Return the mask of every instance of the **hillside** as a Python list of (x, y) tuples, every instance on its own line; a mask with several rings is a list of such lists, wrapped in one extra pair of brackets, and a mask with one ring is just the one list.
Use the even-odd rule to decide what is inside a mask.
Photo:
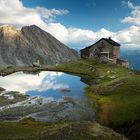
[(3, 133), (0, 133), (0, 135), (1, 139), (6, 140), (13, 140), (11, 139), (18, 140), (20, 139), (25, 140), (128, 140), (123, 136), (106, 127), (102, 126), (99, 124), (95, 122), (63, 122), (55, 123), (37, 122), (32, 119), (33, 118), (28, 118), (24, 120), (23, 120), (18, 123), (19, 122), (0, 122), (0, 131)]
[(116, 131), (124, 135), (131, 140), (139, 140), (140, 136), (140, 118), (139, 120), (140, 114), (139, 108), (140, 106), (140, 75), (133, 72), (128, 69), (116, 65), (111, 63), (106, 64), (95, 62), (97, 61), (85, 60), (80, 60), (76, 61), (73, 61), (55, 66), (54, 65), (50, 66), (45, 66), (45, 65), (39, 68), (30, 67), (10, 68), (1, 70), (0, 73), (1, 75), (5, 74), (6, 75), (14, 72), (23, 71), (33, 73), (37, 73), (37, 72), (42, 70), (57, 71), (69, 73), (80, 76), (82, 81), (88, 84), (88, 85), (85, 90), (86, 96), (87, 97), (89, 106), (95, 111), (96, 121), (100, 124), (112, 128)]
[(90, 85), (85, 89), (85, 92), (89, 100), (89, 103), (93, 110), (96, 110), (96, 121), (103, 125), (105, 125), (112, 128), (118, 132), (121, 133), (125, 134), (130, 140), (139, 140), (140, 136), (140, 122), (139, 117), (140, 119), (140, 113), (139, 109), (140, 105), (140, 75), (133, 72), (128, 69), (112, 64), (100, 64), (96, 62), (88, 60), (81, 60), (77, 61), (60, 65), (55, 68), (56, 70), (68, 72), (76, 74), (81, 75), (81, 80), (85, 82)]
[(0, 64), (1, 68), (9, 66), (19, 66), (30, 65), (34, 62), (39, 59), (42, 65), (43, 64), (52, 64), (61, 63), (66, 61), (73, 60), (77, 59), (78, 55), (78, 53), (74, 50), (69, 48), (65, 45), (59, 41), (50, 34), (44, 31), (38, 27), (34, 25), (30, 26), (23, 27), (21, 30), (18, 30), (12, 26), (1, 26), (0, 29)]

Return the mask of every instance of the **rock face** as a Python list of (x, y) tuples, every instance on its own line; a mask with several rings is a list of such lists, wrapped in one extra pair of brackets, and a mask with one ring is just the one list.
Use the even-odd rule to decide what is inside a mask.
[(75, 122), (67, 124), (66, 125), (66, 122), (64, 127), (55, 127), (55, 129), (48, 130), (48, 131), (41, 134), (41, 136), (39, 136), (38, 140), (71, 140), (129, 140), (122, 135), (121, 135), (106, 127), (102, 126), (99, 124), (95, 122)]
[(9, 66), (19, 66), (30, 65), (37, 60), (39, 60), (41, 64), (53, 64), (60, 63), (71, 60), (74, 60), (78, 58), (78, 53), (74, 50), (69, 48), (55, 38), (50, 34), (44, 31), (38, 27), (34, 25), (30, 26), (23, 27), (21, 30), (18, 30), (12, 26), (1, 26), (0, 29), (0, 68), (6, 67)]

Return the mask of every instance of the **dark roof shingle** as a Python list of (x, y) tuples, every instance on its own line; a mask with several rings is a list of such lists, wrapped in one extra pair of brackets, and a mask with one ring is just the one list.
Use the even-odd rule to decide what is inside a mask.
[(106, 39), (108, 38), (103, 38), (101, 39), (95, 43), (85, 48), (80, 50), (81, 51), (87, 49), (89, 49), (96, 44), (102, 40), (104, 40), (108, 42), (110, 44), (114, 46), (119, 46), (121, 45), (110, 38)]
[(114, 46), (119, 46), (121, 45), (110, 38), (109, 39), (103, 38), (105, 40), (109, 43)]

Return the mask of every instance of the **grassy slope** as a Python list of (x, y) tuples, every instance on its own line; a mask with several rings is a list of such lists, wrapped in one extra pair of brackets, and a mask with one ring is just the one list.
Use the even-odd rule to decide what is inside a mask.
[(124, 123), (125, 122), (132, 122), (140, 118), (140, 109), (139, 111), (140, 104), (140, 87), (139, 82), (140, 84), (140, 78), (136, 76), (131, 76), (124, 79), (119, 79), (119, 83), (114, 80), (114, 81), (109, 83), (106, 85), (100, 85), (92, 87), (88, 87), (86, 90), (86, 93), (87, 91), (89, 97), (98, 99), (97, 100), (97, 102), (99, 106), (99, 110), (97, 113), (97, 119), (98, 119), (100, 123), (108, 125), (120, 125)]
[[(119, 132), (125, 133), (125, 135), (133, 140), (139, 140), (140, 136), (140, 109), (140, 76), (133, 75), (132, 77), (132, 75), (121, 79), (121, 78), (116, 82), (115, 80), (110, 82), (106, 84), (101, 84), (97, 86), (92, 87), (88, 87), (86, 90), (88, 97), (96, 99), (98, 106), (97, 115), (97, 119), (101, 124), (109, 126), (113, 128)], [(93, 102), (92, 105), (94, 107)]]
[[(99, 122), (104, 125), (110, 126), (114, 128), (124, 127), (123, 126), (124, 124), (128, 125), (132, 124), (136, 121), (140, 122), (139, 121), (140, 115), (140, 75), (137, 75), (122, 67), (110, 64), (99, 64), (95, 62), (88, 60), (80, 60), (77, 62), (71, 62), (57, 67), (61, 71), (69, 71), (73, 73), (77, 73), (89, 76), (90, 77), (95, 78), (97, 84), (92, 86), (88, 86), (85, 91), (90, 100), (90, 104), (95, 110), (96, 108), (96, 115), (98, 122)], [(135, 136), (131, 139), (135, 139), (135, 137), (139, 136), (140, 126), (138, 125), (136, 129), (135, 126), (132, 126), (134, 130), (137, 131)], [(115, 76), (115, 79), (109, 77), (114, 76)], [(95, 71), (93, 72), (92, 70), (94, 67)], [(96, 99), (96, 103), (95, 105), (95, 101)], [(131, 131), (131, 129), (127, 131)], [(132, 134), (128, 134), (128, 136), (130, 135)]]
[[(93, 79), (96, 81), (96, 85), (92, 86), (88, 86), (86, 89), (86, 93), (90, 100), (90, 104), (95, 110), (95, 106), (96, 108), (97, 119), (100, 123), (111, 126), (120, 126), (128, 122), (134, 122), (134, 121), (139, 119), (140, 115), (139, 106), (140, 108), (140, 76), (135, 74), (124, 68), (111, 64), (99, 64), (93, 61), (87, 60), (78, 60), (80, 61), (71, 62), (56, 66), (46, 69), (49, 70), (61, 71), (63, 72), (72, 73), (76, 75), (80, 75), (83, 77), (90, 77), (88, 78)], [(48, 126), (44, 126), (39, 127), (40, 125), (36, 127), (23, 126), (21, 126), (17, 124), (10, 124), (10, 126), (13, 125), (17, 125), (12, 128), (12, 126), (9, 134), (13, 133), (11, 131), (15, 132), (14, 128), (15, 129), (17, 129), (17, 133), (18, 131), (20, 132), (16, 135), (22, 136), (22, 132), (21, 131), (25, 132), (24, 137), (27, 134), (28, 137), (35, 135), (36, 135), (41, 132), (44, 132), (44, 127), (46, 131), (47, 130), (51, 130), (46, 128), (48, 128)], [(0, 124), (0, 131), (4, 131), (3, 129), (3, 125), (1, 122)], [(5, 130), (10, 129), (8, 123), (6, 128), (6, 126), (5, 125)], [(60, 126), (64, 124), (59, 124), (57, 128), (62, 127)], [(97, 105), (96, 107), (95, 101), (96, 100)], [(114, 79), (110, 77), (115, 77), (115, 79)], [(82, 140), (82, 137), (78, 138)], [(137, 132), (137, 127), (136, 130)]]
[[(139, 106), (140, 108), (140, 75), (137, 75), (131, 72), (127, 69), (111, 64), (99, 64), (93, 61), (89, 60), (80, 60), (76, 62), (65, 63), (67, 64), (60, 65), (54, 68), (54, 70), (63, 71), (73, 73), (84, 76), (88, 76), (95, 79), (97, 84), (92, 86), (88, 86), (86, 89), (86, 94), (87, 92), (88, 97), (96, 99), (99, 106), (98, 116), (98, 120), (103, 124), (108, 124), (119, 125), (122, 123), (132, 121), (139, 119), (140, 115)], [(110, 78), (111, 76), (115, 76), (115, 78)], [(92, 70), (94, 69), (95, 71)]]
[(126, 140), (124, 137), (116, 133), (110, 129), (99, 125), (100, 124), (88, 122), (72, 122), (50, 123), (36, 122), (30, 118), (17, 123), (13, 122), (0, 122), (0, 139), (5, 140), (50, 140), (92, 140), (90, 139), (99, 140)]

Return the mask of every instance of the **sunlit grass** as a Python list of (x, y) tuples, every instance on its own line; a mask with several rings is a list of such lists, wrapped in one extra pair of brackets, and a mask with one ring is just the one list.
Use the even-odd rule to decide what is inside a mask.
[[(123, 123), (132, 122), (139, 119), (140, 115), (140, 109), (139, 111), (140, 105), (140, 77), (138, 76), (129, 76), (131, 77), (126, 77), (126, 80), (123, 76), (123, 79), (120, 78), (116, 80), (103, 84), (102, 84), (95, 86), (87, 87), (86, 92), (88, 97), (89, 96), (91, 98), (96, 99), (97, 102), (99, 107), (97, 111), (97, 118), (99, 122), (103, 124), (117, 126), (123, 124)], [(116, 86), (117, 84), (118, 82), (118, 86)], [(113, 87), (114, 85), (114, 89)]]

